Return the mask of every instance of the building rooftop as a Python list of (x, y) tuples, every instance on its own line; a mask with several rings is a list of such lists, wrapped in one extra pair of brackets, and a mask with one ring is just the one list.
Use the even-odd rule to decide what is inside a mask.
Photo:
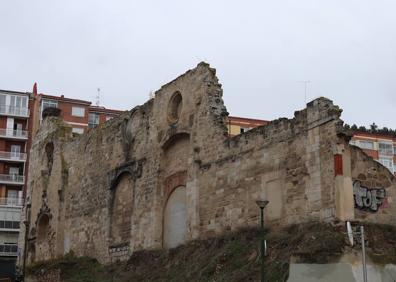
[(58, 96), (44, 94), (40, 93), (39, 95), (43, 98), (55, 100), (60, 101), (68, 102), (73, 103), (84, 104), (90, 106), (92, 102), (84, 100), (69, 98), (64, 97), (64, 95)]
[(110, 113), (119, 114), (125, 111), (120, 110), (108, 109), (104, 107), (98, 106), (92, 106), (92, 104), (89, 108), (90, 113), (91, 112), (102, 113)]

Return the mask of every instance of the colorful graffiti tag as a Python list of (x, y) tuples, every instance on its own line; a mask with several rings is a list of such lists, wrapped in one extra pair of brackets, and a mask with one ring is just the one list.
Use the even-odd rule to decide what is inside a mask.
[(381, 206), (386, 195), (385, 189), (383, 188), (368, 188), (361, 185), (360, 181), (355, 181), (353, 187), (354, 199), (355, 203), (355, 207), (361, 209), (369, 210), (373, 212), (377, 212), (380, 206)]

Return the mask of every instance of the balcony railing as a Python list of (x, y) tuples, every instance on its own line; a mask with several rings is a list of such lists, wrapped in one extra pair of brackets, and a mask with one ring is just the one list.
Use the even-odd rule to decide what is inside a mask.
[(380, 156), (384, 156), (393, 157), (394, 153), (393, 148), (391, 149), (379, 149), (379, 151), (378, 151)]
[(0, 256), (17, 256), (18, 254), (18, 245), (16, 244), (0, 244)]
[(24, 177), (23, 175), (9, 174), (0, 174), (0, 183), (11, 184), (23, 185), (24, 183)]
[(23, 205), (23, 198), (0, 198), (0, 206), (15, 207), (22, 207)]
[(1, 106), (0, 104), (0, 114), (4, 115), (8, 115), (22, 117), (29, 117), (29, 109), (27, 108), (22, 107), (18, 107), (7, 105), (2, 104)]
[(8, 152), (0, 151), (0, 160), (18, 161), (22, 161), (22, 162), (26, 161), (26, 159), (27, 155), (24, 153), (12, 152)]
[(17, 139), (28, 139), (28, 131), (24, 130), (20, 130), (6, 129), (0, 129), (0, 137), (5, 137)]

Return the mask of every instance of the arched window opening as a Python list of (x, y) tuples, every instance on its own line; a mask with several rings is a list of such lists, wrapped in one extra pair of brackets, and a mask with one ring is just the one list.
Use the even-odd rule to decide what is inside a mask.
[(49, 228), (49, 222), (50, 220), (48, 215), (47, 214), (43, 214), (40, 218), (38, 222), (37, 231), (37, 241), (40, 242), (44, 241), (47, 239)]
[(114, 244), (118, 243), (129, 242), (131, 235), (131, 218), (133, 210), (133, 182), (132, 178), (129, 173), (125, 173), (120, 176), (117, 186), (112, 190), (113, 194), (113, 198), (110, 209), (110, 236)]
[(175, 92), (171, 98), (168, 105), (168, 119), (170, 123), (174, 123), (178, 122), (182, 109), (182, 96), (180, 92)]
[(47, 159), (47, 164), (48, 174), (51, 175), (52, 168), (53, 162), (54, 146), (52, 142), (45, 145), (45, 151)]

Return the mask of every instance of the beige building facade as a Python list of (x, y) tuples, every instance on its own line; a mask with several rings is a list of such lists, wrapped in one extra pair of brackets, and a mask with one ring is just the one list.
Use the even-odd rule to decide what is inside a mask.
[(201, 64), (160, 88), (153, 99), (86, 133), (78, 136), (72, 134), (70, 126), (53, 117), (46, 118), (32, 145), (26, 212), (30, 224), (27, 233), (27, 263), (53, 258), (70, 252), (93, 257), (104, 263), (126, 259), (133, 251), (145, 249), (171, 248), (190, 240), (209, 237), (242, 227), (253, 226), (258, 223), (259, 210), (255, 202), (264, 198), (270, 201), (266, 209), (266, 223), (274, 228), (286, 225), (310, 221), (363, 220), (396, 225), (396, 182), (394, 177), (385, 167), (369, 158), (360, 148), (349, 145), (349, 138), (343, 131), (340, 109), (324, 97), (308, 103), (306, 109), (296, 112), (293, 119), (279, 119), (232, 137), (228, 134), (226, 109), (223, 103), (221, 85), (217, 79), (215, 70), (205, 63)]

